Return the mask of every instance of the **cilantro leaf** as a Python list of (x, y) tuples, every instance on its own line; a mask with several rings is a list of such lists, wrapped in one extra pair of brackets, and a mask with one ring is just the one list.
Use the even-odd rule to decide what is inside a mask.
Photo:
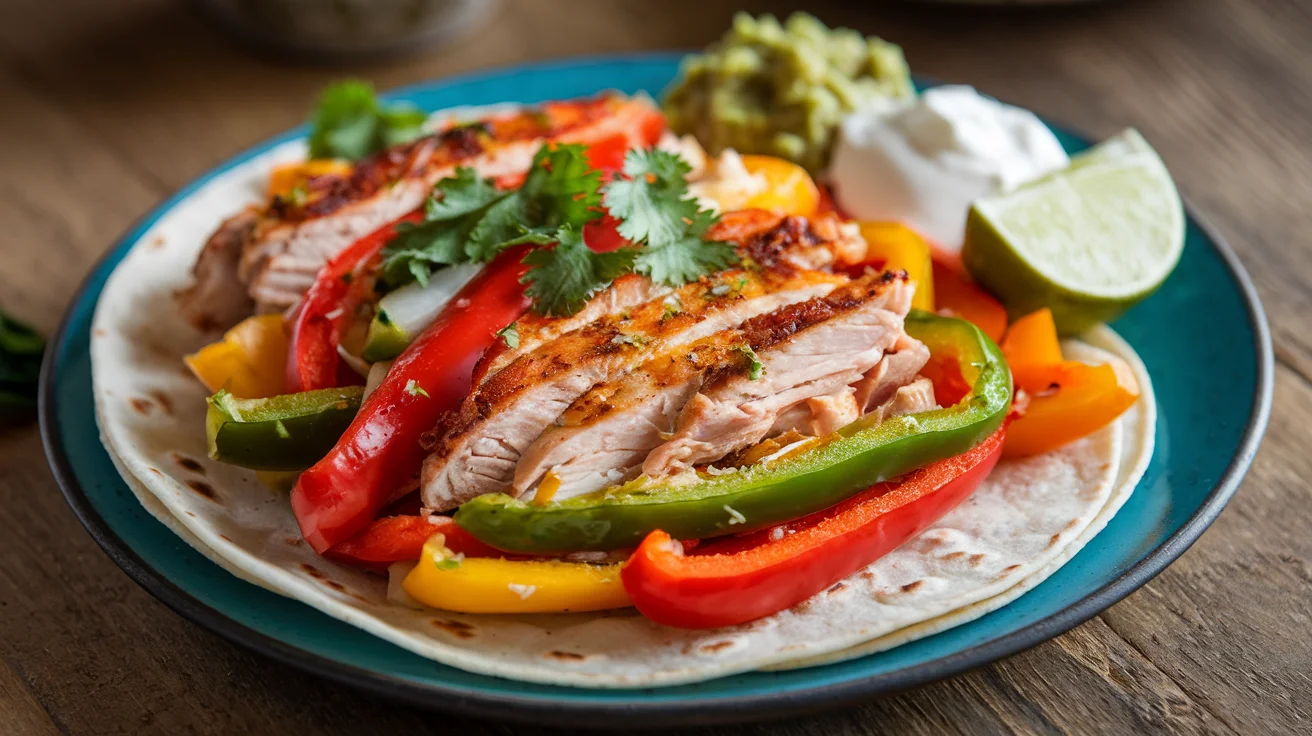
[(456, 169), (454, 177), (447, 177), (438, 181), (425, 207), (425, 220), (431, 222), (452, 220), (477, 212), (512, 195), (497, 188), (490, 179), (480, 179), (473, 168), (461, 166)]
[(601, 173), (590, 166), (586, 154), (586, 147), (579, 144), (548, 144), (540, 148), (520, 190), (524, 205), (525, 224), (555, 228), (566, 225), (581, 231), (583, 225), (601, 216)]
[(517, 322), (512, 322), (497, 332), (497, 336), (501, 337), (508, 348), (513, 349), (517, 349), (520, 344)]
[(738, 262), (739, 257), (734, 247), (727, 243), (703, 240), (704, 231), (713, 223), (713, 215), (707, 211), (701, 211), (694, 215), (690, 224), (676, 237), (667, 241), (650, 241), (639, 252), (635, 260), (634, 270), (656, 282), (676, 287), (696, 280), (704, 274), (728, 268)]
[(656, 245), (679, 239), (698, 212), (698, 202), (688, 194), (685, 177), (692, 170), (678, 155), (656, 149), (642, 150), (634, 149), (626, 154), (623, 170), (628, 179), (618, 179), (605, 186), (606, 203), (612, 215), (620, 219), (618, 228), (621, 235), (635, 243), (643, 241)]
[(387, 285), (400, 286), (415, 280), (426, 287), (430, 273), (436, 268), (467, 262), (465, 251), (466, 235), (460, 228), (451, 228), (447, 222), (438, 221), (418, 224), (404, 223), (396, 227), (397, 235), (384, 247), (380, 278)]
[(425, 113), (414, 106), (403, 103), (382, 107), (369, 83), (357, 80), (348, 80), (326, 88), (321, 95), (318, 106), (311, 119), (311, 133), (308, 140), (311, 158), (339, 158), (357, 160), (390, 146), (411, 141), (423, 135), (422, 126), (427, 117)]
[(755, 381), (760, 379), (764, 372), (764, 366), (758, 355), (752, 347), (746, 343), (735, 346), (734, 350), (740, 352), (746, 360), (749, 380)]
[(529, 285), (526, 292), (534, 301), (534, 311), (547, 316), (565, 316), (578, 311), (588, 299), (615, 279), (632, 270), (636, 249), (624, 248), (604, 253), (595, 252), (587, 247), (580, 232), (567, 224), (556, 231), (556, 246), (532, 250), (522, 261), (532, 267), (521, 280)]

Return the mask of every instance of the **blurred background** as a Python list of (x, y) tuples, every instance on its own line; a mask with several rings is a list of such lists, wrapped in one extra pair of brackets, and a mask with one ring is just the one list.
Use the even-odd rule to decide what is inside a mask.
[[(1163, 157), (1187, 200), (1233, 245), (1254, 277), (1270, 315), (1278, 363), (1275, 411), (1266, 444), (1243, 491), (1202, 541), (1146, 589), (1072, 633), (997, 665), (849, 712), (777, 727), (788, 733), (969, 730), (1086, 731), (1092, 718), (1106, 718), (1138, 733), (1146, 717), (1183, 731), (1263, 733), (1306, 729), (1308, 651), (1265, 633), (1308, 624), (1305, 596), (1312, 564), (1305, 439), (1312, 411), (1312, 247), (1307, 234), (1312, 227), (1312, 3), (1305, 0), (1112, 0), (1075, 3), (1004, 4), (818, 0), (806, 3), (680, 0), (0, 0), (0, 303), (48, 336), (92, 263), (136, 219), (187, 182), (241, 150), (304, 120), (324, 84), (348, 76), (363, 77), (382, 89), (485, 68), (575, 55), (699, 48), (721, 35), (736, 10), (784, 15), (795, 9), (899, 43), (917, 75), (964, 84), (1102, 137), (1135, 125)], [(24, 591), (0, 605), (0, 732), (28, 714), (46, 732), (361, 733), (360, 727), (413, 731), (445, 722), (426, 713), (396, 708), (248, 654), (169, 612), (112, 566), (64, 507), (44, 462), (36, 429), (0, 433), (0, 500), (0, 521), (0, 591)], [(496, 726), (456, 723), (466, 733), (508, 733)]]

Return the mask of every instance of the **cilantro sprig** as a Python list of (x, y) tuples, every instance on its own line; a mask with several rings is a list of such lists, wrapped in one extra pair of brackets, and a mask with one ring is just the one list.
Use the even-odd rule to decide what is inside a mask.
[[(520, 189), (511, 191), (498, 189), (492, 179), (480, 179), (472, 169), (463, 167), (437, 183), (427, 204), (423, 222), (398, 228), (398, 236), (383, 249), (382, 283), (393, 288), (415, 280), (425, 285), (433, 270), (450, 265), (487, 262), (507, 247), (527, 243), (538, 245), (522, 259), (530, 268), (523, 278), (536, 312), (553, 317), (574, 314), (586, 301), (621, 275), (636, 272), (665, 285), (679, 286), (736, 263), (738, 255), (730, 244), (707, 241), (704, 235), (716, 219), (688, 193), (685, 178), (690, 168), (677, 155), (657, 150), (631, 151), (626, 157), (622, 177), (603, 186), (601, 174), (589, 165), (584, 145), (546, 144), (538, 151)], [(584, 226), (602, 216), (602, 202), (618, 221), (618, 231), (633, 245), (604, 253), (592, 250), (584, 243)]]
[(422, 126), (428, 116), (421, 110), (409, 104), (384, 105), (379, 102), (371, 84), (357, 80), (347, 80), (326, 88), (321, 95), (318, 106), (312, 117), (309, 144), (311, 158), (338, 158), (356, 160), (391, 146), (411, 141), (423, 135)]
[(657, 149), (631, 150), (626, 156), (623, 171), (628, 178), (615, 180), (604, 187), (606, 203), (611, 213), (620, 220), (619, 233), (630, 241), (643, 246), (635, 260), (635, 271), (663, 284), (679, 286), (694, 280), (706, 273), (725, 269), (737, 262), (737, 253), (730, 244), (705, 240), (705, 232), (717, 220), (713, 212), (700, 209), (696, 199), (687, 191), (686, 176), (692, 170), (678, 155)]

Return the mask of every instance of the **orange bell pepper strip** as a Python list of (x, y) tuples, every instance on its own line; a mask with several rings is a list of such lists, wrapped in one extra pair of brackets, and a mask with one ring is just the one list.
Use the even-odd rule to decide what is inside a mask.
[(968, 278), (964, 273), (941, 258), (936, 254), (933, 258), (933, 294), (938, 313), (942, 315), (960, 317), (973, 323), (995, 342), (1001, 341), (1007, 327), (1007, 314), (1005, 308), (994, 298)]
[(1019, 319), (1010, 326), (1000, 346), (1009, 365), (1016, 385), (1032, 394), (1046, 390), (1049, 386), (1051, 369), (1063, 363), (1060, 343), (1053, 316), (1049, 308), (1044, 308)]
[(353, 169), (351, 162), (333, 159), (312, 159), (301, 163), (286, 164), (275, 167), (271, 174), (266, 193), (270, 198), (290, 195), (298, 186), (302, 186), (312, 178), (323, 176), (348, 176)]
[(912, 304), (914, 308), (933, 311), (935, 302), (934, 271), (929, 243), (913, 230), (899, 223), (889, 222), (860, 222), (860, 231), (867, 244), (866, 261), (886, 270), (905, 270), (916, 286)]
[(1036, 372), (1029, 380), (1046, 381), (1046, 387), (1033, 393), (1024, 414), (1010, 424), (1004, 449), (1004, 457), (1021, 457), (1039, 454), (1052, 450), (1092, 433), (1114, 420), (1131, 407), (1139, 397), (1139, 386), (1128, 366), (1117, 358), (1106, 364), (1091, 365), (1075, 361), (1065, 361), (1042, 372)]
[(753, 196), (743, 205), (743, 209), (759, 208), (779, 212), (786, 215), (809, 216), (815, 214), (820, 202), (820, 192), (813, 180), (805, 169), (790, 161), (776, 157), (760, 155), (742, 155), (742, 164), (750, 174), (762, 176), (768, 185), (766, 190)]
[(265, 398), (284, 393), (284, 362), (289, 347), (282, 314), (267, 314), (247, 318), (227, 331), (221, 340), (206, 346), (197, 352), (184, 357), (184, 362), (198, 379), (213, 393), (226, 388), (231, 395), (240, 398)]

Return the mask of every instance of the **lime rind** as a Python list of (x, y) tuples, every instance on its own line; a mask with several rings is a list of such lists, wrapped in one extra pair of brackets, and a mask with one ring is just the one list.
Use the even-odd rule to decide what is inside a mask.
[(1118, 316), (1158, 288), (1174, 268), (1182, 253), (1184, 237), (1183, 207), (1171, 178), (1158, 156), (1137, 132), (1130, 130), (1072, 159), (1072, 166), (1012, 192), (976, 201), (969, 214), (963, 261), (974, 276), (1004, 302), (1013, 318), (1046, 306), (1051, 308), (1062, 334), (1073, 334)]

